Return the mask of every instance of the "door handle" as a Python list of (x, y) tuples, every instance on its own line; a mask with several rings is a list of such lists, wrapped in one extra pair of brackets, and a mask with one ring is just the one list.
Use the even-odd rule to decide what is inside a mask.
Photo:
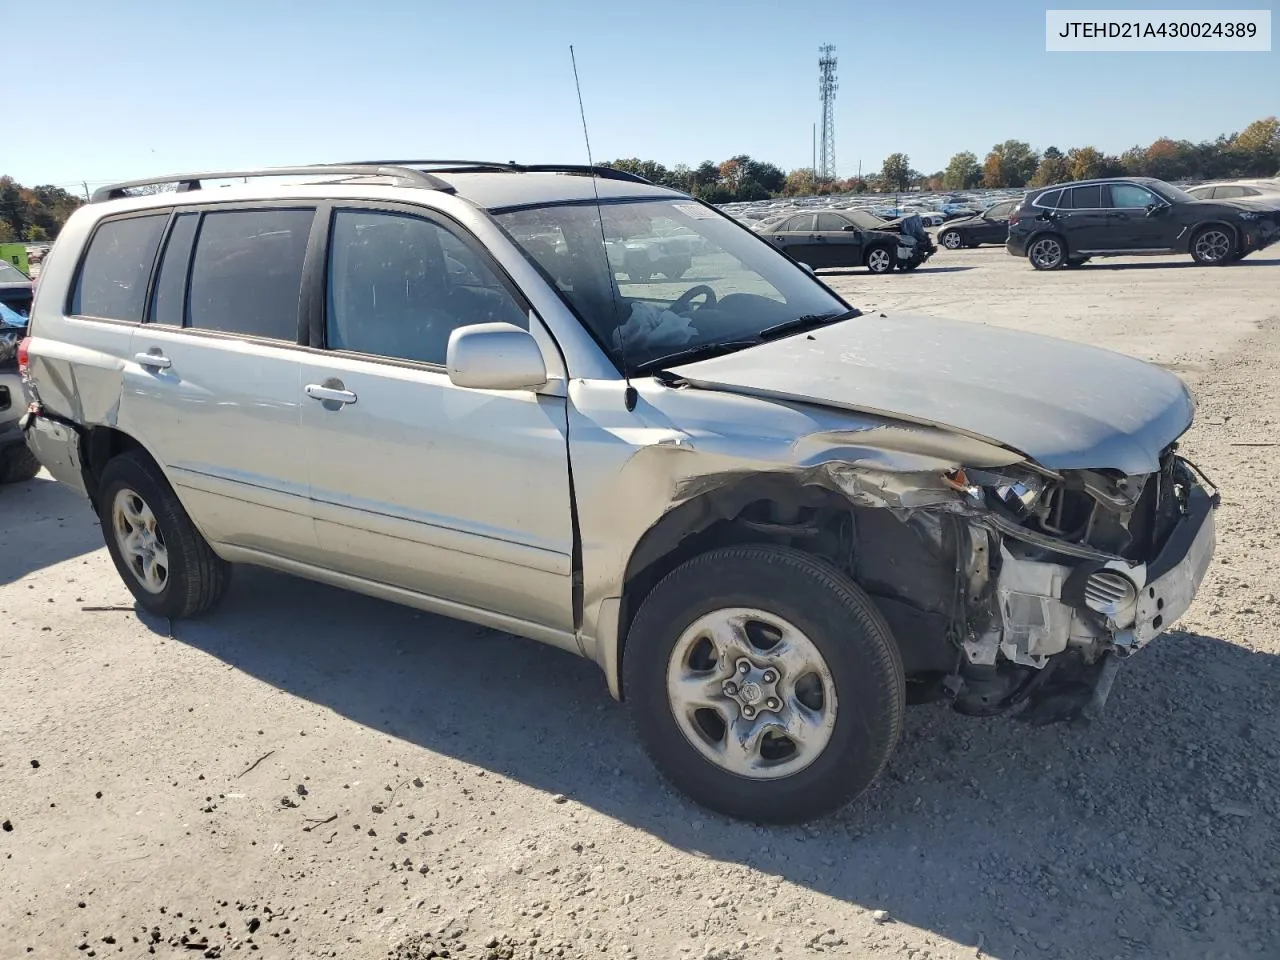
[(356, 402), (357, 398), (355, 393), (347, 390), (324, 386), (320, 384), (309, 384), (305, 386), (305, 393), (310, 397), (317, 400), (342, 404), (351, 404)]
[(135, 361), (141, 366), (145, 368), (166, 369), (171, 367), (172, 361), (167, 357), (159, 353), (139, 353), (135, 355)]

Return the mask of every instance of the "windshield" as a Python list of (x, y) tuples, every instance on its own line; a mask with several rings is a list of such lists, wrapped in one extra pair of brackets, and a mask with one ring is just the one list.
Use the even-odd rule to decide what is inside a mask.
[(5, 260), (0, 260), (0, 283), (27, 281), (30, 280), (28, 276)]
[(849, 310), (785, 255), (715, 211), (697, 203), (672, 199), (620, 202), (589, 203), (559, 204), (500, 213), (495, 217), (529, 256), (544, 272), (620, 368), (630, 371), (678, 352), (722, 345), (727, 349), (751, 345), (763, 332), (798, 319), (842, 315)]
[(1156, 180), (1144, 184), (1168, 200), (1180, 202), (1195, 201), (1197, 198), (1178, 187), (1163, 181)]

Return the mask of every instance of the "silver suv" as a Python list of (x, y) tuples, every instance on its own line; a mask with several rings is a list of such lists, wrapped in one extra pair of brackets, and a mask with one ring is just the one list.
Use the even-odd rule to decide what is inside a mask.
[[(734, 816), (781, 823), (833, 811), (876, 780), (897, 743), (907, 702), (947, 697), (962, 712), (1052, 720), (1100, 708), (1119, 662), (1168, 628), (1189, 606), (1213, 554), (1216, 495), (1174, 448), (1193, 418), (1193, 402), (1180, 379), (1153, 366), (1099, 349), (967, 323), (860, 312), (743, 225), (689, 197), (609, 169), (415, 161), (200, 174), (168, 179), (177, 191), (128, 197), (139, 182), (106, 188), (70, 219), (46, 264), (23, 357), (31, 406), (24, 422), (29, 444), (53, 476), (91, 498), (117, 569), (143, 608), (173, 618), (205, 613), (226, 594), (233, 563), (257, 564), (540, 640), (595, 660), (658, 768), (698, 802)], [(689, 266), (649, 272), (609, 254), (661, 243), (688, 254)], [(208, 190), (218, 177), (247, 182)]]

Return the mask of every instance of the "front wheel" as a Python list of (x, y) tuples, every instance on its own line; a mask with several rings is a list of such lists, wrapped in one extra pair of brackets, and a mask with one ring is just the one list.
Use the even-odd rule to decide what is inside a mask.
[(955, 230), (949, 230), (943, 232), (939, 239), (944, 247), (953, 250), (959, 249), (964, 246), (964, 242), (959, 232)]
[(1191, 254), (1195, 262), (1200, 265), (1219, 265), (1232, 262), (1235, 251), (1235, 242), (1233, 237), (1225, 227), (1210, 226), (1198, 231), (1193, 237), (1191, 243)]
[(899, 739), (905, 702), (905, 684), (899, 652), (883, 617), (863, 590), (829, 563), (793, 549), (767, 545), (746, 545), (717, 549), (689, 560), (663, 579), (644, 601), (629, 632), (624, 657), (624, 691), (637, 734), (655, 765), (674, 785), (698, 803), (724, 814), (761, 823), (797, 822), (832, 813), (864, 790), (880, 775)]
[(99, 518), (109, 552), (123, 580), (141, 607), (155, 614), (176, 619), (193, 616), (213, 608), (225, 594), (231, 576), (229, 564), (216, 555), (194, 525), (162, 473), (145, 454), (130, 451), (111, 460), (103, 471), (97, 497)]
[(893, 253), (886, 247), (875, 247), (866, 254), (866, 265), (869, 271), (874, 274), (885, 274), (891, 272), (894, 267)]
[(1033, 267), (1038, 270), (1055, 270), (1062, 266), (1066, 259), (1066, 252), (1064, 243), (1059, 237), (1050, 235), (1037, 238), (1032, 242), (1028, 250), (1028, 258)]

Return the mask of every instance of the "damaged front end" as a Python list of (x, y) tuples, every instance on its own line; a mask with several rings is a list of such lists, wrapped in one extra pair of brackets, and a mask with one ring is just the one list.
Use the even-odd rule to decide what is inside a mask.
[(1075, 470), (1058, 473), (1027, 468), (950, 470), (942, 479), (959, 497), (950, 508), (964, 518), (957, 558), (958, 589), (963, 595), (952, 631), (963, 651), (957, 671), (941, 680), (941, 689), (962, 712), (983, 715), (1028, 708), (1028, 718), (1049, 721), (1101, 710), (1118, 660), (1142, 648), (1188, 610), (1214, 554), (1214, 513), (1220, 497), (1206, 490), (1196, 470), (1170, 446), (1162, 455), (1158, 472), (1127, 477), (1112, 471)]

